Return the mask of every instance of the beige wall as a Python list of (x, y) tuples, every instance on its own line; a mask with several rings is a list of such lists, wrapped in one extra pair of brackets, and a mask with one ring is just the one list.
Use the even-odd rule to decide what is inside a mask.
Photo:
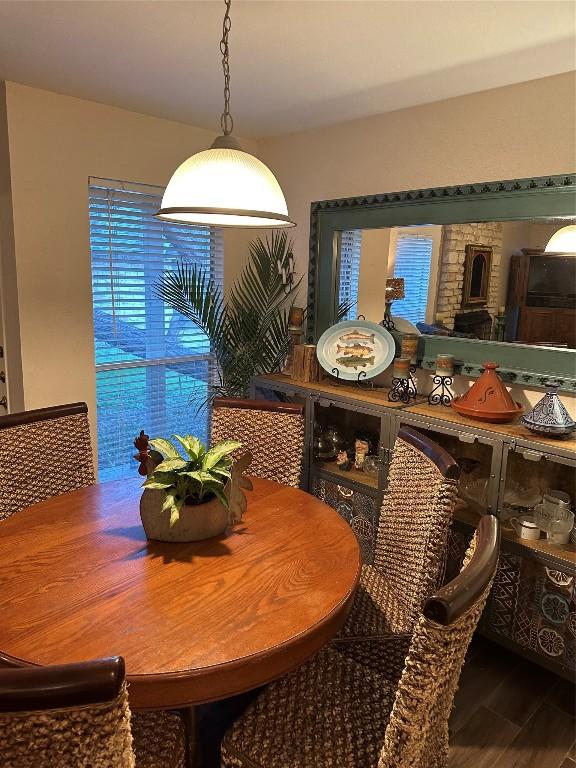
[(362, 314), (369, 320), (380, 322), (384, 314), (384, 297), (386, 280), (388, 272), (388, 264), (390, 244), (390, 235), (391, 231), (388, 227), (383, 229), (362, 230), (360, 269), (358, 283), (358, 297), (357, 314)]
[(297, 222), (296, 253), (302, 270), (307, 265), (310, 209), (311, 201), (436, 186), (572, 172), (576, 170), (576, 84), (575, 73), (569, 73), (335, 125), (259, 141), (260, 156), (276, 173), (286, 195), (290, 215)]
[[(21, 340), (23, 404), (27, 409), (80, 400), (86, 400), (93, 415), (95, 411), (95, 392), (88, 210), (88, 177), (92, 176), (165, 185), (176, 167), (191, 154), (210, 145), (215, 134), (205, 130), (7, 82), (6, 95), (10, 189), (6, 190), (6, 166), (0, 176), (5, 178), (2, 190), (5, 211), (9, 208), (8, 191), (13, 205), (15, 279), (5, 283), (4, 292), (13, 306), (17, 297)], [(236, 251), (236, 232), (226, 230), (225, 249), (229, 256)], [(5, 233), (2, 260), (10, 259), (11, 245)], [(9, 335), (6, 341), (9, 355), (17, 348), (17, 338)], [(244, 142), (248, 151), (256, 151), (253, 142)]]

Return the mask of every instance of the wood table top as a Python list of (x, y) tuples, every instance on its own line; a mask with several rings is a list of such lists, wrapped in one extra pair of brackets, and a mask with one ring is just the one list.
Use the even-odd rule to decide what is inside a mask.
[(354, 533), (335, 511), (308, 493), (266, 480), (254, 479), (254, 490), (247, 493), (248, 508), (243, 521), (228, 534), (201, 542), (178, 544), (147, 541), (139, 518), (139, 480), (117, 481), (70, 492), (25, 509), (0, 524), (0, 654), (10, 661), (40, 665), (66, 663), (114, 655), (125, 657), (131, 704), (134, 708), (178, 707), (223, 698), (261, 685), (300, 665), (331, 639), (345, 621), (360, 574), (361, 556)]

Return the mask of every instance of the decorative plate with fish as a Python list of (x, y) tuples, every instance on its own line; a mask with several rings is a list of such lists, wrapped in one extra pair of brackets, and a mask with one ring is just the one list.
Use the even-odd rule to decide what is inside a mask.
[(334, 369), (338, 368), (340, 380), (356, 380), (362, 372), (362, 379), (375, 377), (387, 369), (393, 360), (395, 353), (395, 342), (390, 333), (381, 326), (373, 322), (361, 320), (341, 322), (327, 329), (320, 338), (317, 345), (317, 357), (323, 368), (329, 373), (334, 374)]

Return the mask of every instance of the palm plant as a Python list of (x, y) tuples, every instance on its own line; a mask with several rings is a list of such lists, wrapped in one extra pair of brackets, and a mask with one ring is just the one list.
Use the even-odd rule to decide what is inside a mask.
[(217, 380), (209, 385), (208, 394), (201, 405), (208, 405), (214, 396), (248, 397), (251, 377), (279, 370), (287, 355), (289, 342), (288, 325), (288, 313), (301, 281), (294, 282), (292, 243), (284, 232), (274, 232), (269, 240), (257, 239), (250, 244), (250, 260), (225, 301), (221, 288), (200, 268), (184, 260), (180, 261), (174, 270), (164, 272), (156, 286), (157, 294), (173, 309), (192, 321), (208, 337), (217, 365)]

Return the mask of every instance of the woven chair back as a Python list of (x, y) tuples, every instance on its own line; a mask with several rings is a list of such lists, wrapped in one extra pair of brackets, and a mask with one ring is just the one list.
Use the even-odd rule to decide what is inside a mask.
[(85, 402), (30, 411), (0, 417), (0, 521), (28, 506), (65, 492), (90, 485), (95, 482), (87, 409)]
[(304, 445), (304, 424), (303, 405), (263, 401), (216, 398), (213, 403), (211, 431), (211, 442), (215, 443), (227, 439), (239, 440), (242, 444), (240, 451), (250, 450), (253, 456), (253, 460), (248, 470), (249, 475), (269, 479), (287, 485), (296, 487), (300, 485)]
[(498, 549), (498, 524), (495, 517), (488, 516), (482, 522), (467, 553), (460, 575), (427, 602), (422, 616), (416, 625), (386, 732), (378, 768), (445, 768), (448, 764), (448, 722), (466, 652), (485, 605), (497, 567)]
[(382, 571), (390, 588), (403, 605), (411, 624), (415, 622), (423, 607), (425, 599), (437, 589), (443, 576), (447, 554), (449, 528), (456, 499), (459, 467), (449, 454), (427, 437), (411, 429), (402, 428), (396, 441), (389, 470), (388, 486), (384, 495), (375, 547), (374, 566)]
[(115, 658), (101, 661), (47, 668), (39, 667), (0, 671), (0, 761), (3, 768), (70, 768), (74, 766), (89, 766), (93, 768), (134, 768), (129, 708), (122, 659)]

